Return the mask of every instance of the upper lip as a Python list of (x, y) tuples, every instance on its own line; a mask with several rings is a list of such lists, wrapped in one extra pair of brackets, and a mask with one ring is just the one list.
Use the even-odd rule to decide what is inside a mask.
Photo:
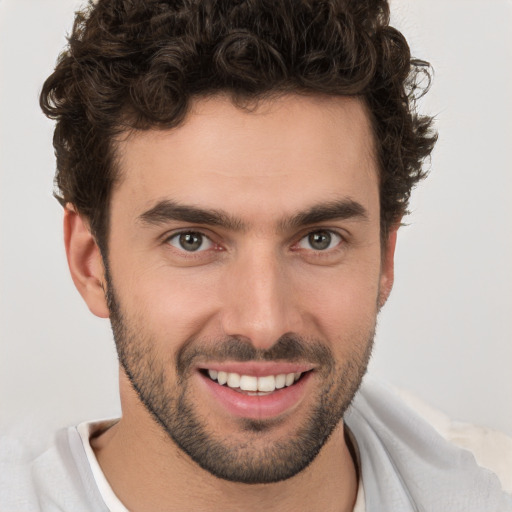
[(264, 362), (249, 361), (247, 362), (214, 362), (198, 365), (198, 370), (211, 370), (222, 371), (228, 373), (236, 373), (240, 375), (263, 376), (306, 372), (314, 369), (315, 365), (308, 363), (284, 362)]

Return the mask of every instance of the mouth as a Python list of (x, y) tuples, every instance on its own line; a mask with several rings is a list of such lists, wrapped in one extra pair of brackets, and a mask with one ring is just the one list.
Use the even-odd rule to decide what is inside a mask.
[(306, 394), (307, 384), (310, 380), (314, 370), (311, 365), (283, 364), (247, 364), (240, 363), (229, 365), (219, 365), (215, 368), (199, 368), (199, 374), (203, 383), (210, 392), (210, 397), (228, 414), (243, 418), (258, 419), (274, 418), (297, 407)]
[(201, 370), (203, 374), (213, 381), (222, 386), (226, 386), (235, 391), (250, 396), (266, 396), (280, 389), (287, 388), (293, 385), (301, 379), (304, 375), (310, 371), (302, 372), (280, 373), (281, 374), (260, 376), (240, 374), (235, 372), (220, 371), (212, 369), (205, 370)]

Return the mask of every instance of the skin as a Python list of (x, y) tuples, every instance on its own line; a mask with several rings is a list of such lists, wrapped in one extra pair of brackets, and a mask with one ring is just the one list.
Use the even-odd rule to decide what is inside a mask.
[[(133, 132), (117, 143), (121, 179), (112, 193), (108, 257), (111, 279), (124, 316), (131, 327), (147, 334), (164, 361), (169, 361), (166, 385), (179, 385), (173, 362), (179, 350), (196, 339), (214, 340), (232, 336), (244, 337), (257, 349), (269, 350), (281, 336), (290, 332), (320, 342), (331, 351), (338, 368), (349, 360), (361, 361), (371, 342), (378, 311), (387, 299), (392, 286), (396, 229), (391, 229), (387, 243), (380, 245), (378, 173), (369, 118), (359, 99), (290, 95), (263, 101), (249, 111), (235, 107), (226, 95), (196, 100), (184, 124), (174, 130)], [(218, 479), (197, 465), (175, 445), (142, 404), (121, 367), (120, 378), (122, 420), (91, 442), (98, 460), (115, 493), (131, 511), (240, 510), (352, 510), (356, 496), (357, 482), (354, 464), (346, 445), (341, 421), (315, 460), (297, 475), (276, 483), (251, 485)], [(109, 317), (102, 257), (87, 224), (70, 205), (65, 212), (65, 242), (72, 278), (90, 309), (96, 316)], [(324, 383), (321, 372), (312, 372), (300, 401), (265, 433), (250, 438), (255, 451), (292, 436), (304, 421)], [(189, 393), (209, 432), (224, 436), (226, 442), (238, 447), (248, 434), (240, 428), (240, 422), (207, 396), (195, 376), (189, 379)], [(151, 223), (140, 218), (162, 200), (225, 212), (245, 225), (243, 231), (233, 226), (214, 226), (173, 220)], [(360, 205), (364, 214), (294, 226), (285, 221), (318, 205), (350, 200)], [(181, 229), (202, 232), (211, 240), (198, 252), (186, 253), (172, 236)], [(332, 243), (327, 250), (317, 250), (309, 244), (308, 233), (321, 231), (333, 233)]]

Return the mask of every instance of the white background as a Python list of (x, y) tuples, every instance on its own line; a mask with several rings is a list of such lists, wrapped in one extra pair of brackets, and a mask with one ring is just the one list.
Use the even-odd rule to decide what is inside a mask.
[[(414, 55), (432, 61), (436, 72), (433, 88), (422, 108), (436, 115), (441, 138), (433, 156), (431, 177), (416, 190), (407, 227), (401, 229), (397, 251), (395, 289), (381, 315), (371, 372), (411, 391), (454, 418), (499, 429), (512, 435), (512, 228), (510, 198), (512, 194), (510, 155), (512, 144), (512, 2), (504, 0), (395, 0), (392, 4), (394, 22), (410, 40)], [(0, 0), (0, 380), (1, 422), (26, 421), (58, 426), (118, 413), (117, 366), (108, 321), (93, 318), (75, 290), (68, 275), (61, 233), (61, 209), (51, 195), (54, 161), (51, 140), (53, 126), (38, 110), (38, 92), (50, 72), (72, 23), (72, 13), (80, 3), (74, 0)]]

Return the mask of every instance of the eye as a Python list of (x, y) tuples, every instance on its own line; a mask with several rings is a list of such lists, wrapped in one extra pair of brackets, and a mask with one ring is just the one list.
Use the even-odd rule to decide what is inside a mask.
[(207, 236), (199, 232), (191, 232), (180, 232), (170, 237), (167, 242), (172, 246), (180, 250), (191, 252), (200, 252), (212, 248), (214, 244)]
[(325, 251), (333, 248), (339, 245), (343, 240), (341, 236), (334, 232), (326, 230), (318, 230), (310, 233), (301, 239), (298, 244), (298, 248), (319, 251)]

